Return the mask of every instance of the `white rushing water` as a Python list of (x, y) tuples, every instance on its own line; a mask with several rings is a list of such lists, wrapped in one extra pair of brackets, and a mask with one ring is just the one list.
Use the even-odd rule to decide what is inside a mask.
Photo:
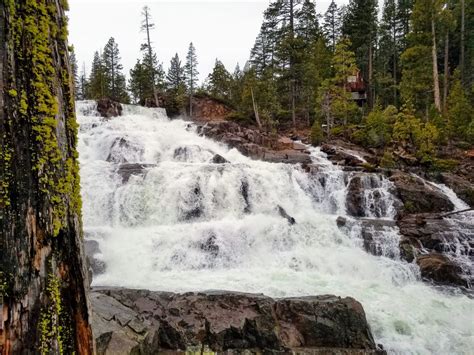
[[(84, 225), (86, 238), (98, 240), (107, 271), (96, 277), (93, 284), (180, 292), (215, 289), (263, 293), (276, 297), (327, 294), (354, 297), (362, 303), (377, 341), (391, 353), (404, 354), (469, 354), (474, 348), (473, 300), (463, 295), (444, 292), (421, 283), (417, 267), (398, 259), (398, 231), (389, 227), (380, 238), (381, 257), (364, 252), (357, 224), (349, 233), (339, 229), (336, 223), (337, 216), (346, 215), (347, 185), (350, 177), (329, 162), (318, 149), (311, 149), (314, 162), (319, 166), (319, 173), (307, 174), (299, 167), (251, 160), (235, 150), (198, 135), (189, 123), (181, 120), (168, 120), (163, 111), (126, 106), (122, 117), (106, 120), (96, 117), (93, 102), (78, 103), (78, 118), (80, 125), (79, 146), (82, 184)], [(367, 217), (393, 218), (389, 182), (380, 180), (373, 184), (374, 190), (364, 197), (368, 207)], [(124, 179), (119, 172), (133, 168), (134, 163), (143, 163), (144, 171)], [(216, 165), (210, 162), (216, 153), (230, 162)], [(297, 221), (293, 226), (279, 212), (279, 206)]]

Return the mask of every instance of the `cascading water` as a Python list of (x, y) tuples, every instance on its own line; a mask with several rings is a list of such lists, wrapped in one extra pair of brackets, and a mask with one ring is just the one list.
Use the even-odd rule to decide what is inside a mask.
[[(84, 224), (86, 237), (99, 243), (106, 271), (95, 278), (94, 284), (179, 292), (215, 289), (264, 293), (273, 297), (330, 294), (355, 297), (363, 304), (377, 340), (391, 353), (410, 354), (466, 354), (473, 348), (474, 332), (472, 319), (473, 301), (466, 296), (444, 292), (421, 283), (416, 266), (397, 259), (396, 243), (376, 257), (364, 251), (356, 226), (347, 232), (337, 227), (336, 217), (346, 214), (347, 177), (344, 172), (332, 165), (318, 149), (310, 150), (319, 172), (308, 174), (296, 166), (255, 161), (243, 156), (237, 151), (196, 134), (193, 126), (182, 120), (168, 120), (162, 110), (126, 106), (122, 117), (106, 120), (96, 116), (93, 102), (78, 103), (78, 117), (80, 125), (79, 145), (82, 183)], [(384, 180), (378, 186), (384, 205), (389, 197)], [(394, 238), (399, 238), (396, 227), (390, 227), (385, 231)], [(212, 163), (216, 153), (229, 162), (217, 164)], [(376, 216), (391, 219), (389, 207)], [(368, 205), (380, 204), (367, 197)], [(289, 215), (297, 221), (289, 224)], [(371, 211), (366, 216), (375, 216)]]

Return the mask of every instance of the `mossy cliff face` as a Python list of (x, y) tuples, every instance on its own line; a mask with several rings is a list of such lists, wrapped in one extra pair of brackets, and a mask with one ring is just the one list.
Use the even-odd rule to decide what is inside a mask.
[(0, 350), (4, 353), (36, 352), (39, 348), (43, 353), (92, 353), (91, 332), (89, 322), (87, 294), (88, 281), (82, 261), (81, 218), (81, 207), (76, 143), (77, 139), (73, 87), (68, 58), (66, 0), (3, 0), (0, 4), (0, 236), (1, 303), (4, 317), (0, 319)]

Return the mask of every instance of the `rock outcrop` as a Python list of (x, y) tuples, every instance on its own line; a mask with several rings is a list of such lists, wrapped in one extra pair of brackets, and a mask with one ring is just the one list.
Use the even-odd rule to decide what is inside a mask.
[(470, 206), (474, 208), (474, 184), (467, 180), (459, 176), (449, 173), (441, 173), (438, 177), (437, 181), (447, 186), (453, 190), (459, 198), (460, 198)]
[(391, 176), (390, 179), (395, 185), (398, 197), (404, 204), (403, 213), (427, 213), (448, 212), (453, 210), (454, 206), (447, 196), (445, 195), (439, 190), (428, 184), (422, 179), (416, 176), (408, 174), (398, 171)]
[(309, 153), (303, 149), (304, 145), (296, 142), (288, 143), (287, 140), (282, 141), (279, 137), (275, 137), (255, 129), (244, 127), (234, 122), (228, 121), (218, 121), (216, 122), (209, 122), (198, 126), (198, 131), (202, 134), (208, 137), (222, 142), (238, 150), (243, 154), (254, 159), (277, 163), (302, 164), (311, 164), (311, 159)]
[(262, 295), (221, 292), (187, 293), (182, 295), (170, 293), (120, 289), (97, 289), (91, 294), (94, 312), (93, 317), (93, 328), (98, 354), (128, 354), (132, 353), (149, 354), (172, 352), (176, 354), (187, 352), (201, 353), (205, 351), (223, 352), (239, 354), (246, 350), (250, 353), (288, 353), (293, 350), (308, 354), (383, 354), (374, 341), (361, 304), (352, 298), (341, 298), (334, 296), (324, 296), (281, 299), (272, 299)]
[(209, 121), (217, 121), (224, 120), (233, 110), (227, 105), (224, 102), (217, 100), (205, 95), (195, 95), (193, 99), (193, 119)]
[(119, 103), (112, 100), (108, 98), (102, 98), (104, 99), (99, 99), (97, 102), (97, 110), (100, 114), (101, 116), (105, 118), (109, 118), (121, 116), (123, 109), (122, 105)]
[(423, 277), (441, 284), (459, 285), (468, 287), (474, 283), (474, 275), (470, 275), (464, 272), (462, 266), (455, 261), (459, 255), (463, 256), (467, 259), (473, 256), (474, 238), (474, 222), (468, 219), (463, 219), (443, 218), (442, 215), (430, 214), (411, 214), (403, 217), (397, 223), (403, 237), (400, 242), (401, 256), (410, 262), (415, 259), (419, 266)]
[(420, 269), (422, 277), (436, 282), (441, 284), (445, 284), (461, 286), (467, 286), (467, 282), (460, 275), (462, 272), (461, 266), (457, 265), (444, 255), (435, 253), (430, 253), (432, 254), (420, 255), (416, 261)]

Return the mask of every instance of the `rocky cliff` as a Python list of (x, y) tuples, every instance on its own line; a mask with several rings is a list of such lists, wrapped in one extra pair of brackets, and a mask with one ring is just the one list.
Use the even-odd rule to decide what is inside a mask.
[(0, 3), (0, 239), (0, 308), (0, 349), (3, 354), (36, 353), (92, 353), (93, 349), (86, 291), (87, 277), (82, 263), (81, 206), (76, 145), (77, 136), (72, 77), (70, 71), (67, 37), (67, 19), (64, 12), (67, 8), (67, 0), (7, 0)]

